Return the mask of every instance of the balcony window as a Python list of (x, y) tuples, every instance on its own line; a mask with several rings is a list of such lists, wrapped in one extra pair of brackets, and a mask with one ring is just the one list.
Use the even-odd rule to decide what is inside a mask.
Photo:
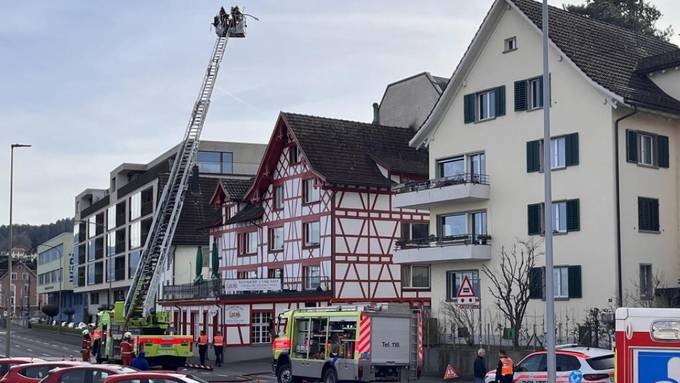
[(276, 227), (270, 229), (269, 234), (269, 244), (270, 250), (274, 251), (278, 251), (283, 250), (283, 227)]
[(438, 161), (438, 177), (441, 178), (453, 177), (457, 177), (461, 176), (465, 174), (465, 160), (464, 156), (457, 157)]
[(487, 235), (487, 215), (485, 211), (475, 212), (470, 214), (471, 223), (472, 231), (473, 236), (476, 238), (480, 236)]
[(304, 290), (312, 290), (316, 289), (320, 287), (320, 266), (303, 266)]
[(485, 153), (477, 153), (468, 156), (470, 167), (469, 171), (472, 176), (475, 177), (472, 181), (475, 182), (479, 182), (482, 177), (486, 175), (486, 168)]
[(304, 246), (309, 247), (318, 246), (320, 242), (320, 235), (319, 228), (320, 224), (318, 220), (310, 222), (303, 223), (304, 239)]
[(303, 199), (303, 203), (308, 204), (320, 201), (319, 200), (319, 192), (318, 188), (314, 184), (314, 179), (305, 179), (304, 182)]
[(273, 207), (275, 210), (279, 210), (283, 209), (284, 192), (284, 188), (281, 184), (281, 186), (274, 186), (273, 189)]
[(440, 236), (444, 237), (464, 235), (467, 234), (467, 218), (465, 213), (458, 213), (460, 214), (455, 214), (440, 216), (440, 224), (439, 228), (440, 232)]
[(430, 288), (430, 270), (429, 266), (425, 265), (402, 265), (402, 286), (405, 288)]
[(402, 229), (401, 240), (411, 240), (426, 239), (429, 235), (429, 224), (425, 223), (415, 223), (404, 222), (402, 225)]
[(233, 173), (233, 153), (229, 152), (203, 151), (198, 151), (197, 160), (200, 173), (227, 174)]

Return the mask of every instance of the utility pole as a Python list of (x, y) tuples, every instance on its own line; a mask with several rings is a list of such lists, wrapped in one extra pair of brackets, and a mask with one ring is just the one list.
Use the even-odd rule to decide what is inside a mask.
[(13, 239), (13, 225), (12, 221), (13, 207), (13, 164), (14, 148), (29, 147), (32, 145), (20, 144), (14, 143), (16, 144), (11, 144), (10, 167), (10, 182), (9, 205), (9, 241), (8, 264), (8, 273), (9, 287), (6, 300), (7, 315), (6, 316), (6, 350), (5, 357), (10, 357), (11, 339), (11, 318), (10, 311), (12, 279), (12, 261)]
[(543, 46), (543, 89), (544, 135), (543, 145), (544, 151), (543, 161), (544, 181), (544, 219), (546, 270), (545, 278), (546, 288), (546, 338), (548, 383), (555, 383), (556, 377), (555, 322), (553, 268), (553, 232), (551, 166), (551, 138), (550, 125), (551, 91), (549, 69), (549, 17), (547, 0), (543, 0), (542, 16)]

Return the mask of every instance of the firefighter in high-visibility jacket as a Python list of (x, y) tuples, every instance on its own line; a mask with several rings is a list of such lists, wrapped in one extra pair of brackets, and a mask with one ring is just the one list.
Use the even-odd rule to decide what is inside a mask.
[(215, 354), (216, 366), (222, 366), (223, 361), (223, 357), (224, 339), (220, 332), (218, 331), (217, 331), (214, 336), (213, 341), (213, 346)]
[(199, 352), (200, 364), (204, 366), (205, 366), (207, 350), (208, 348), (208, 336), (207, 336), (205, 331), (201, 331), (197, 341)]
[(134, 345), (132, 339), (132, 335), (130, 332), (126, 332), (124, 335), (122, 340), (120, 344), (121, 356), (122, 364), (125, 366), (130, 366), (133, 358), (133, 347)]
[(501, 350), (499, 354), (499, 361), (498, 366), (496, 371), (495, 382), (504, 383), (513, 383), (514, 371), (514, 362), (507, 354), (504, 350)]
[(82, 342), (81, 351), (82, 360), (86, 362), (90, 362), (91, 353), (92, 341), (89, 330), (88, 331), (87, 329), (82, 331), (83, 338)]

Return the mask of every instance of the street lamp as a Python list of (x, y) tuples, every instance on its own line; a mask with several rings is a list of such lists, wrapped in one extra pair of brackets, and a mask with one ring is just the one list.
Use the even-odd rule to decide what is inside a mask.
[[(43, 245), (45, 244), (38, 245), (38, 250), (42, 246), (48, 247), (44, 250), (47, 251), (57, 248), (59, 251), (60, 266), (59, 271), (59, 281), (58, 302), (58, 307), (60, 319), (60, 324), (58, 327), (58, 333), (61, 333), (61, 323), (63, 319), (62, 306), (63, 275), (64, 274), (63, 261), (64, 256), (63, 251), (63, 243), (51, 246)], [(60, 245), (62, 249), (58, 249)]]
[(12, 280), (12, 261), (13, 239), (13, 225), (12, 221), (13, 205), (13, 167), (14, 149), (17, 148), (31, 147), (31, 145), (14, 143), (10, 145), (11, 149), (10, 162), (10, 182), (9, 205), (9, 241), (8, 264), (8, 283), (9, 287), (6, 299), (6, 306), (8, 315), (6, 317), (6, 357), (10, 357), (11, 341), (11, 318), (10, 311)]

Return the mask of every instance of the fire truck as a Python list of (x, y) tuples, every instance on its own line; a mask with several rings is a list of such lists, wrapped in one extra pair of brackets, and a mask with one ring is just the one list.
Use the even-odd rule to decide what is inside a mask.
[(338, 381), (358, 381), (362, 382), (383, 381), (410, 381), (418, 379), (422, 364), (422, 318), (420, 312), (412, 309), (406, 304), (380, 304), (367, 306), (336, 306), (294, 309), (280, 314), (276, 324), (277, 334), (272, 344), (273, 356), (273, 369), (279, 383), (291, 383), (300, 382), (304, 379), (320, 379), (325, 383), (334, 383)]
[(615, 336), (616, 368), (616, 383), (675, 383), (680, 382), (680, 309), (623, 308), (618, 308), (616, 312)]

